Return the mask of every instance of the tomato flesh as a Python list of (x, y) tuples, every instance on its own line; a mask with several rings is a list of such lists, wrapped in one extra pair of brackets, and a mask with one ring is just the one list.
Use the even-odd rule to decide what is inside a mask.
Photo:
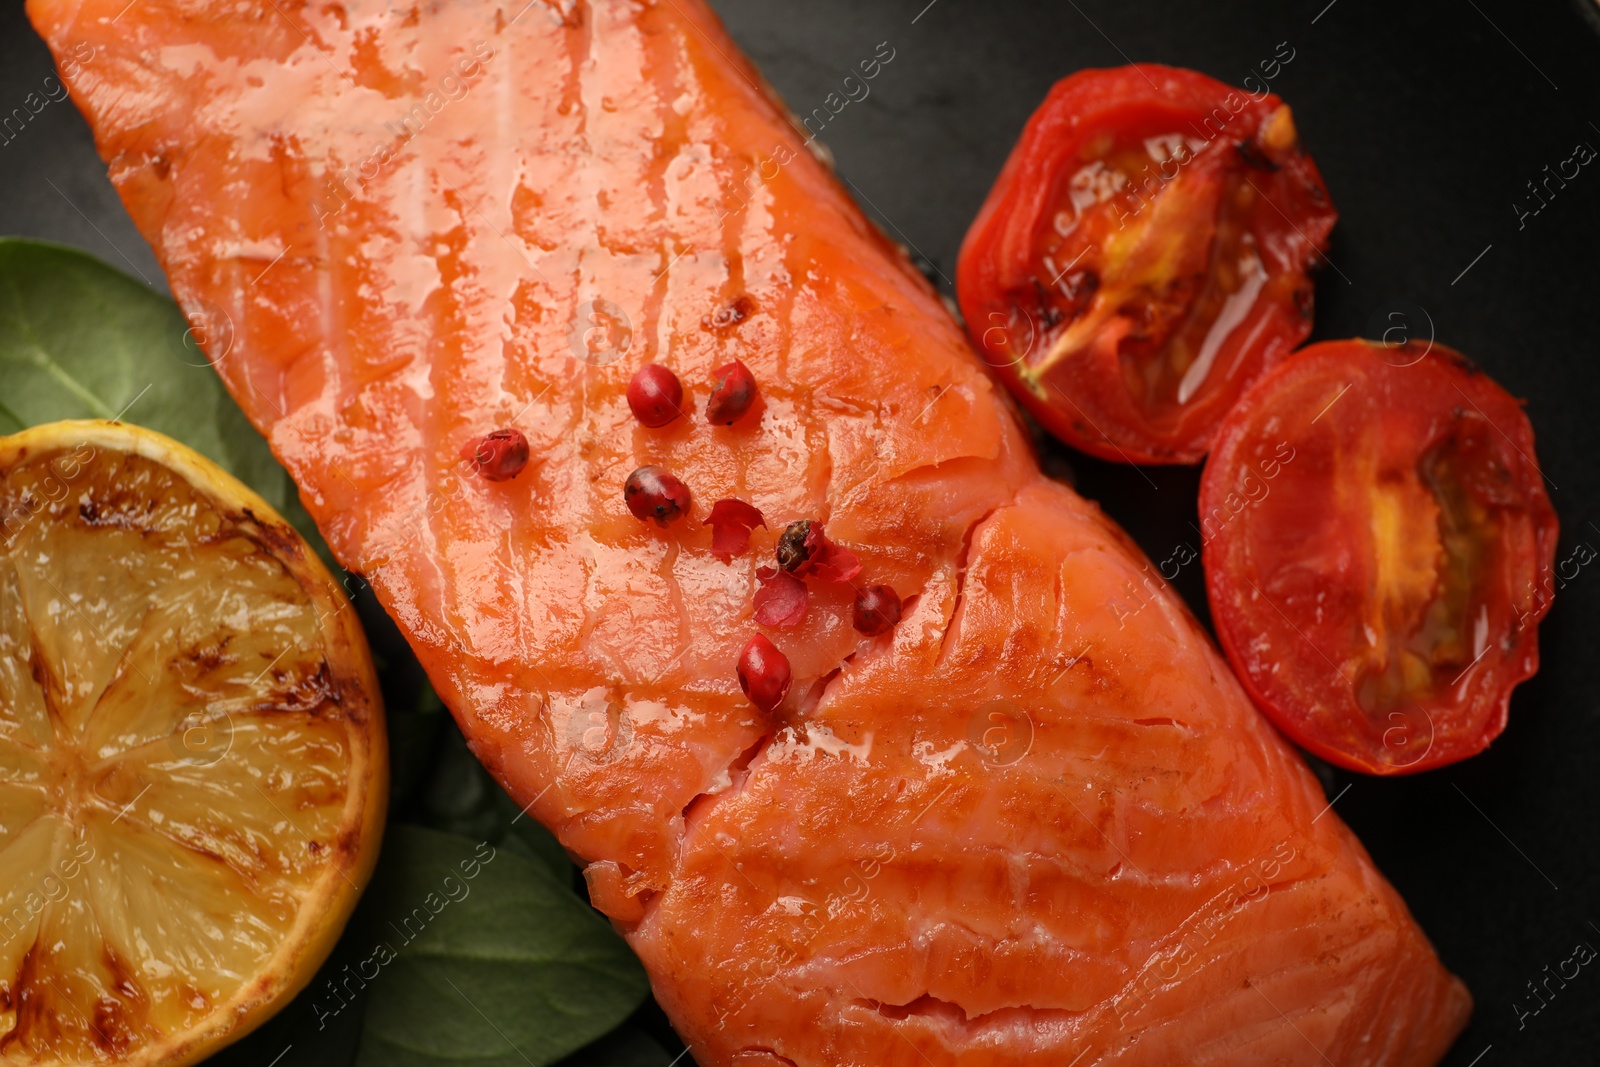
[(1308, 277), (1336, 217), (1314, 164), (1301, 148), (1288, 107), (1269, 94), (1251, 97), (1193, 72), (1146, 66), (1076, 74), (1060, 83), (1033, 118), (964, 245), (957, 280), (962, 307), (975, 340), (1025, 405), (1066, 442), (1105, 458), (1139, 462), (1196, 462), (1204, 455), (1221, 417), (1247, 382), (1287, 353), (1309, 332), (1312, 300)]
[[(1069, 199), (1041, 235), (1036, 276), (1056, 280), (1043, 307), (1046, 325), (1060, 327), (1049, 350), (1023, 362), (1034, 375), (1042, 376), (1054, 365), (1082, 354), (1097, 343), (1114, 345), (1124, 383), (1135, 405), (1153, 425), (1171, 424), (1198, 389), (1229, 330), (1259, 294), (1266, 275), (1244, 221), (1254, 190), (1216, 163), (1183, 171), (1147, 202), (1134, 183), (1141, 170), (1187, 158), (1204, 148), (1177, 134), (1142, 139), (1132, 150), (1081, 167), (1068, 181)], [(1183, 225), (1185, 218), (1215, 218), (1215, 229)], [(1093, 266), (1077, 266), (1099, 250)], [(1178, 156), (1163, 151), (1175, 143)]]
[(1201, 517), (1208, 591), (1220, 641), (1256, 704), (1299, 744), (1342, 766), (1377, 773), (1402, 773), (1447, 764), (1482, 750), (1504, 729), (1511, 690), (1538, 669), (1536, 625), (1548, 610), (1558, 525), (1534, 457), (1532, 430), (1518, 403), (1462, 357), (1440, 346), (1392, 348), (1363, 340), (1312, 345), (1253, 384), (1224, 424), (1201, 484)]
[[(1476, 413), (1462, 412), (1453, 420), (1445, 436), (1430, 445), (1418, 461), (1418, 474), (1426, 492), (1407, 502), (1389, 500), (1380, 486), (1374, 493), (1385, 501), (1381, 510), (1373, 508), (1391, 539), (1378, 545), (1380, 566), (1374, 584), (1382, 644), (1369, 650), (1353, 688), (1358, 705), (1369, 714), (1386, 714), (1444, 689), (1469, 666), (1487, 645), (1494, 575), (1501, 571), (1499, 511), (1516, 501), (1484, 499), (1475, 489), (1505, 471), (1483, 439), (1492, 430)], [(1394, 520), (1404, 515), (1433, 516), (1432, 530), (1424, 520), (1408, 535), (1424, 550), (1407, 552), (1397, 537), (1406, 535), (1404, 525)], [(1385, 563), (1403, 555), (1414, 557), (1409, 568), (1384, 567)]]

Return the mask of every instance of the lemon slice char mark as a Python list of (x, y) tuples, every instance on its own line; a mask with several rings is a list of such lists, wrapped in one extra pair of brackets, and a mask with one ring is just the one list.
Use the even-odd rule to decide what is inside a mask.
[(306, 985), (337, 939), (376, 860), (388, 790), (381, 700), (371, 659), (354, 612), (314, 553), (264, 501), (217, 466), (173, 440), (136, 427), (105, 422), (61, 422), (0, 439), (0, 1063), (188, 1065), (245, 1034)]

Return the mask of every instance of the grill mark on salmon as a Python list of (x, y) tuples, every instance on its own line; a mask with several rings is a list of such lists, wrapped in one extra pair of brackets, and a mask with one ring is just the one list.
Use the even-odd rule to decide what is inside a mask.
[[(217, 369), (290, 470), (334, 552), (368, 576), (486, 765), (584, 860), (592, 898), (629, 936), (672, 1018), (703, 1065), (1300, 1063), (1433, 1064), (1464, 1024), (1470, 1001), (1336, 816), (1295, 754), (1256, 716), (1187, 611), (1163, 588), (1123, 624), (1107, 605), (1149, 565), (1098, 509), (1040, 477), (1023, 433), (931, 289), (857, 211), (699, 1), (537, 3), (517, 11), (487, 2), (351, 3), (336, 11), (299, 2), (29, 0), (30, 15), (58, 54), (86, 40), (98, 55), (71, 82), (124, 199), (186, 306), (220, 307), (232, 321), (235, 345)], [(769, 716), (742, 700), (731, 667), (749, 633), (754, 574), (786, 521), (815, 518), (906, 599), (903, 619), (889, 637), (860, 641), (849, 626), (849, 591), (818, 588), (803, 626), (774, 634), (795, 665), (792, 697)], [(745, 556), (719, 563), (696, 517), (661, 532), (621, 508), (622, 478), (643, 462), (664, 463), (690, 483), (699, 517), (721, 496), (750, 500), (769, 518)], [(687, 387), (686, 418), (657, 432), (633, 424), (622, 396), (631, 371), (648, 358), (671, 364)], [(460, 443), (503, 424), (524, 430), (535, 458), (514, 482), (489, 485), (463, 472)], [(710, 428), (701, 415), (711, 369), (738, 357), (763, 388), (759, 422)], [(970, 736), (972, 712), (995, 698), (1026, 706), (1028, 750), (1014, 761), (984, 760)], [(614, 362), (585, 362), (573, 349), (574, 320), (602, 298), (632, 315), (630, 347)], [(327, 182), (387, 143), (391, 157), (321, 218)], [(464, 92), (428, 106), (443, 74), (475, 54), (480, 68)], [(383, 125), (422, 105), (428, 122), (401, 143)], [(726, 331), (705, 322), (741, 297), (751, 313)]]

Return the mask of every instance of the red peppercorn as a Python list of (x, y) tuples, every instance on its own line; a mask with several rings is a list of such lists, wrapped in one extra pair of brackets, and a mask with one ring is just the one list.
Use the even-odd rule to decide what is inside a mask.
[(763, 711), (771, 711), (780, 704), (789, 690), (792, 679), (791, 667), (787, 658), (766, 636), (758, 634), (750, 639), (740, 654), (737, 666), (737, 674), (741, 689), (752, 703)]
[(753, 619), (762, 626), (791, 627), (800, 624), (805, 617), (809, 604), (809, 589), (804, 581), (787, 572), (772, 567), (762, 567), (756, 571), (760, 585), (753, 598)]
[(641, 520), (653, 518), (663, 528), (687, 511), (690, 506), (690, 493), (682, 481), (659, 466), (646, 466), (637, 469), (627, 478), (624, 489), (625, 501), (631, 513)]
[(811, 548), (807, 542), (811, 539), (812, 523), (808, 520), (799, 520), (788, 525), (780, 537), (775, 551), (778, 564), (784, 571), (795, 572), (807, 561), (811, 554)]
[(713, 527), (712, 554), (725, 562), (748, 549), (752, 530), (757, 526), (766, 527), (764, 517), (758, 508), (733, 497), (716, 501), (704, 523)]
[(819, 521), (802, 520), (788, 524), (776, 547), (776, 559), (782, 569), (802, 578), (815, 577), (824, 581), (840, 583), (852, 581), (860, 572), (861, 564), (855, 553), (838, 545), (826, 536), (823, 524)]
[(861, 589), (856, 596), (853, 612), (853, 623), (856, 630), (868, 636), (874, 636), (886, 632), (894, 627), (902, 617), (902, 602), (895, 590), (886, 585), (872, 585)]
[(509, 428), (496, 430), (464, 445), (460, 453), (461, 457), (471, 462), (476, 473), (490, 481), (505, 481), (516, 477), (524, 468), (529, 460), (530, 448), (526, 437), (518, 430)]
[(664, 426), (676, 419), (682, 412), (683, 389), (680, 380), (671, 370), (659, 364), (647, 363), (632, 378), (627, 391), (627, 399), (632, 412), (639, 422), (648, 427), (655, 428)]
[(714, 386), (706, 407), (706, 417), (709, 422), (720, 425), (730, 425), (744, 415), (754, 403), (758, 393), (756, 382), (748, 367), (740, 361), (736, 360), (714, 370)]

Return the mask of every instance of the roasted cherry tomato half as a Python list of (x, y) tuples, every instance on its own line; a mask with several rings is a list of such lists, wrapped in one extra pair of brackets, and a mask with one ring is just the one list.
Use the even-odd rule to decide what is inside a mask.
[(1504, 730), (1511, 690), (1538, 670), (1536, 626), (1550, 608), (1557, 522), (1535, 458), (1532, 428), (1518, 402), (1462, 356), (1438, 345), (1397, 346), (1357, 340), (1315, 344), (1294, 355), (1251, 385), (1222, 426), (1202, 479), (1199, 507), (1208, 595), (1219, 639), (1242, 682), (1262, 711), (1295, 742), (1329, 761), (1360, 771), (1394, 775), (1449, 764), (1481, 751)]
[(1305, 339), (1313, 323), (1310, 272), (1320, 261), (1336, 216), (1319, 172), (1300, 143), (1289, 108), (1271, 93), (1252, 94), (1188, 70), (1144, 66), (1079, 72), (1058, 83), (1031, 119), (963, 244), (958, 269), (958, 298), (973, 339), (1020, 400), (1051, 432), (1075, 447), (1115, 462), (1196, 463), (1206, 454), (1220, 421), (1246, 385)]

